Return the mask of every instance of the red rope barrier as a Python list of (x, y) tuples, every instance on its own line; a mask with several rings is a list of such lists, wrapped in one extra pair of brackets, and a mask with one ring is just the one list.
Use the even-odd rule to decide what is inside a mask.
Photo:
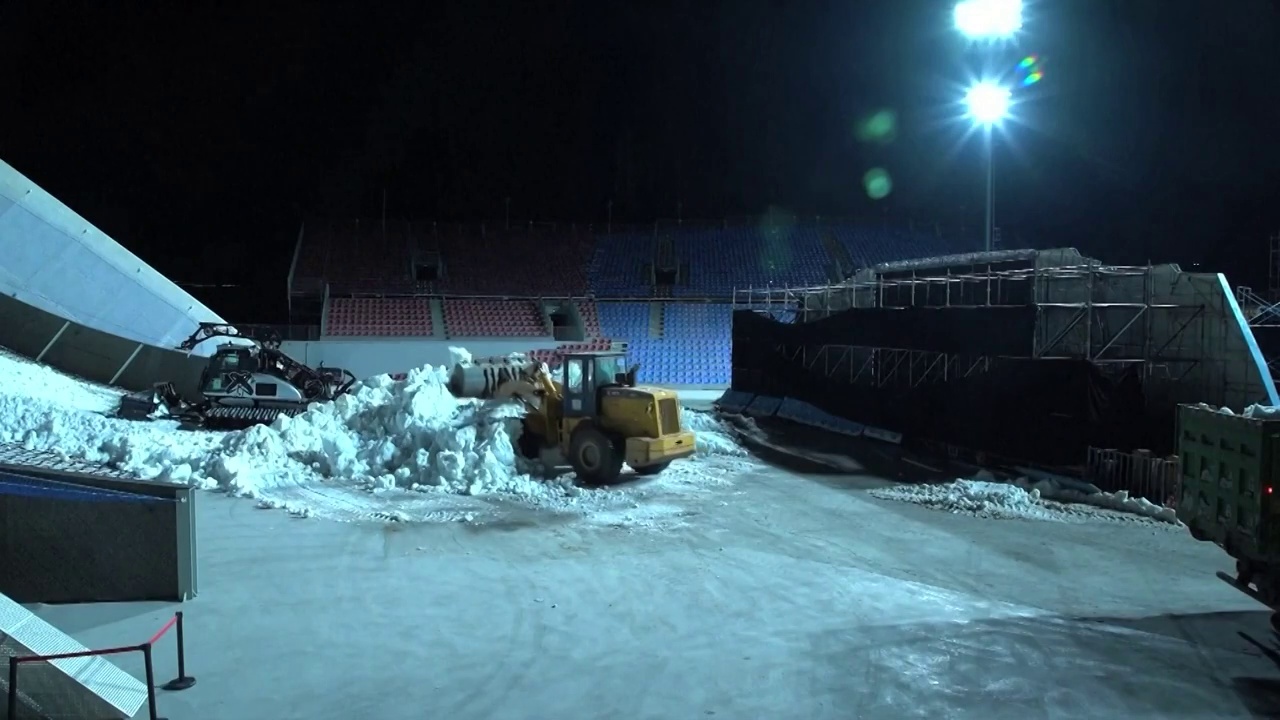
[(162, 627), (148, 640), (147, 645), (153, 645), (158, 640), (170, 629), (176, 624), (179, 616), (175, 615)]

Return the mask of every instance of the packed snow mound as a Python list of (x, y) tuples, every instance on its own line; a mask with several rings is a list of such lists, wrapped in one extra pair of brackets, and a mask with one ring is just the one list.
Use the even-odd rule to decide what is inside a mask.
[(1061, 487), (1050, 480), (1032, 481), (1022, 478), (1010, 483), (998, 482), (988, 479), (961, 479), (945, 484), (906, 485), (868, 491), (874, 497), (917, 504), (948, 512), (997, 519), (1021, 519), (1064, 522), (1082, 522), (1093, 521), (1178, 523), (1175, 512), (1139, 498), (1130, 498), (1127, 493), (1086, 493)]
[(4, 376), (0, 380), (0, 394), (9, 389), (20, 388), (22, 396), (53, 402), (61, 406), (92, 412), (111, 412), (117, 407), (123, 392), (115, 388), (96, 384), (73, 377), (0, 349), (0, 355)]
[(447, 390), (448, 369), (428, 366), (411, 371), (403, 382), (384, 375), (366, 380), (332, 403), (316, 404), (296, 417), (279, 417), (271, 426), (257, 426), (228, 435), (222, 460), (213, 467), (219, 484), (250, 496), (263, 490), (261, 475), (241, 472), (244, 463), (266, 465), (284, 458), (302, 464), (325, 479), (345, 481), (369, 488), (438, 488), (458, 494), (485, 494), (503, 491), (525, 496), (532, 490), (530, 478), (519, 470), (513, 439), (519, 435), (523, 407), (517, 403), (457, 399)]
[[(174, 421), (131, 422), (111, 417), (122, 392), (93, 386), (16, 357), (0, 357), (0, 443), (108, 465), (143, 478), (194, 485), (258, 499), (261, 506), (284, 508), (296, 515), (350, 520), (376, 518), (417, 521), (471, 519), (478, 512), (513, 503), (574, 514), (628, 518), (627, 522), (649, 522), (666, 512), (661, 506), (638, 505), (640, 498), (663, 497), (663, 502), (723, 484), (737, 469), (731, 458), (716, 458), (714, 448), (727, 454), (726, 440), (710, 429), (696, 431), (705, 448), (699, 459), (683, 460), (647, 483), (643, 491), (580, 488), (569, 474), (539, 478), (515, 449), (525, 408), (519, 402), (457, 399), (448, 391), (448, 368), (427, 366), (412, 371), (399, 382), (386, 375), (365, 379), (333, 403), (313, 404), (301, 415), (236, 432), (182, 431)], [(465, 349), (453, 348), (454, 361), (471, 361)]]

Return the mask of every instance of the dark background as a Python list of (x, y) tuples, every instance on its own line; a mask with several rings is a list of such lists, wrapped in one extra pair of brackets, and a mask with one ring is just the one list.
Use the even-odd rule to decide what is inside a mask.
[[(9, 0), (0, 6), (0, 67), (5, 78), (0, 113), (0, 156), (165, 274), (181, 283), (238, 285), (233, 290), (191, 290), (234, 322), (282, 320), (285, 275), (302, 216), (378, 216), (385, 190), (390, 216), (446, 220), (500, 219), (509, 196), (513, 218), (601, 223), (612, 199), (615, 222), (674, 216), (679, 202), (686, 218), (758, 214), (773, 206), (800, 214), (982, 218), (981, 142), (969, 135), (958, 101), (967, 79), (1010, 70), (1028, 52), (1043, 57), (1047, 77), (1023, 95), (997, 147), (997, 222), (1016, 245), (1073, 246), (1114, 263), (1174, 261), (1229, 273), (1232, 283), (1266, 286), (1267, 236), (1279, 229), (1280, 125), (1280, 8), (1272, 0), (1085, 0), (1028, 2), (1027, 30), (1014, 46), (968, 46), (951, 28), (950, 3), (927, 0), (436, 0), (419, 3), (160, 3)], [(854, 133), (860, 119), (883, 108), (898, 116), (893, 143), (861, 143)], [(860, 189), (863, 172), (878, 165), (894, 177), (894, 194), (875, 203)]]

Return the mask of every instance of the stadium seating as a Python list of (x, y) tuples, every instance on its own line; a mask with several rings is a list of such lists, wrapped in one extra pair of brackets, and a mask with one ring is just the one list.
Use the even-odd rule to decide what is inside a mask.
[(606, 339), (597, 339), (590, 342), (563, 344), (553, 349), (538, 349), (532, 350), (527, 354), (533, 359), (545, 363), (548, 367), (553, 369), (559, 367), (562, 362), (562, 357), (564, 353), (602, 351), (609, 350), (612, 346), (611, 341)]
[(437, 283), (438, 292), (448, 295), (498, 295), (536, 297), (560, 297), (583, 296), (589, 293), (586, 268), (591, 252), (591, 238), (585, 231), (538, 229), (486, 230), (482, 233), (478, 226), (472, 230), (441, 233), (437, 242), (444, 266), (442, 279)]
[(443, 311), (447, 336), (453, 337), (533, 337), (551, 335), (550, 330), (537, 304), (530, 300), (496, 300), (452, 298), (444, 300)]
[(600, 319), (596, 303), (591, 301), (580, 301), (575, 303), (577, 309), (583, 323), (585, 337), (590, 339), (595, 338), (599, 338), (603, 336)]
[(764, 227), (693, 231), (677, 234), (675, 242), (677, 256), (688, 265), (689, 277), (675, 287), (676, 297), (728, 297), (735, 288), (777, 286), (803, 286), (819, 284), (825, 280), (827, 267), (831, 261), (815, 228), (793, 228), (779, 229)]
[(848, 225), (831, 228), (835, 239), (844, 246), (858, 267), (867, 267), (881, 263), (975, 251), (973, 247), (963, 247), (961, 243), (952, 243), (940, 238), (932, 231), (911, 231), (905, 228), (887, 228), (864, 225)]
[(629, 342), (629, 354), (632, 360), (641, 364), (639, 379), (646, 382), (681, 385), (723, 384), (729, 381), (731, 324), (732, 307), (728, 304), (698, 304), (670, 303), (664, 309), (663, 338), (650, 338), (650, 303), (618, 303), (602, 302), (598, 304), (602, 331), (609, 338)]
[(339, 224), (308, 223), (305, 227), (294, 277), (305, 279), (319, 279), (333, 284), (374, 289), (402, 286), (411, 279), (411, 265), (408, 230), (401, 224), (388, 225), (385, 229), (378, 223), (353, 223)]
[(654, 241), (651, 233), (618, 233), (597, 235), (589, 270), (590, 286), (594, 294), (599, 297), (648, 297), (652, 290), (651, 279), (645, 276), (644, 267), (653, 261)]
[(333, 336), (431, 336), (433, 329), (429, 299), (420, 297), (391, 297), (387, 298), (332, 298), (329, 305), (325, 334)]

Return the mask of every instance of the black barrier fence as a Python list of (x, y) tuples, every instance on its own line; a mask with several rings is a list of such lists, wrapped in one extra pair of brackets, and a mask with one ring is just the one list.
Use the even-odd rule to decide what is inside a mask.
[[(1034, 308), (959, 309), (849, 310), (821, 321), (796, 325), (779, 323), (752, 311), (737, 311), (733, 318), (733, 389), (754, 394), (799, 399), (836, 416), (901, 433), (909, 439), (947, 443), (1017, 459), (1053, 465), (1079, 464), (1091, 445), (1158, 448), (1170, 440), (1141, 436), (1147, 427), (1140, 376), (1134, 372), (1111, 378), (1086, 360), (1029, 360), (1034, 328)], [(890, 352), (867, 346), (884, 346), (989, 358), (978, 370), (928, 382), (871, 382), (855, 379), (856, 369), (898, 362)], [(834, 361), (812, 362), (823, 346), (845, 346)], [(1021, 359), (991, 358), (997, 355), (1011, 355)]]
[(54, 474), (35, 468), (0, 465), (0, 591), (21, 603), (119, 602), (124, 601), (181, 601), (195, 596), (195, 567), (194, 510), (191, 489), (171, 484), (73, 474)]
[(749, 342), (758, 337), (761, 342), (783, 342), (793, 347), (802, 346), (841, 345), (997, 356), (1030, 357), (1033, 349), (1036, 314), (1035, 306), (1019, 307), (965, 308), (864, 308), (836, 313), (824, 318), (800, 324), (781, 324), (755, 311), (736, 311), (733, 318), (735, 348), (740, 337)]

